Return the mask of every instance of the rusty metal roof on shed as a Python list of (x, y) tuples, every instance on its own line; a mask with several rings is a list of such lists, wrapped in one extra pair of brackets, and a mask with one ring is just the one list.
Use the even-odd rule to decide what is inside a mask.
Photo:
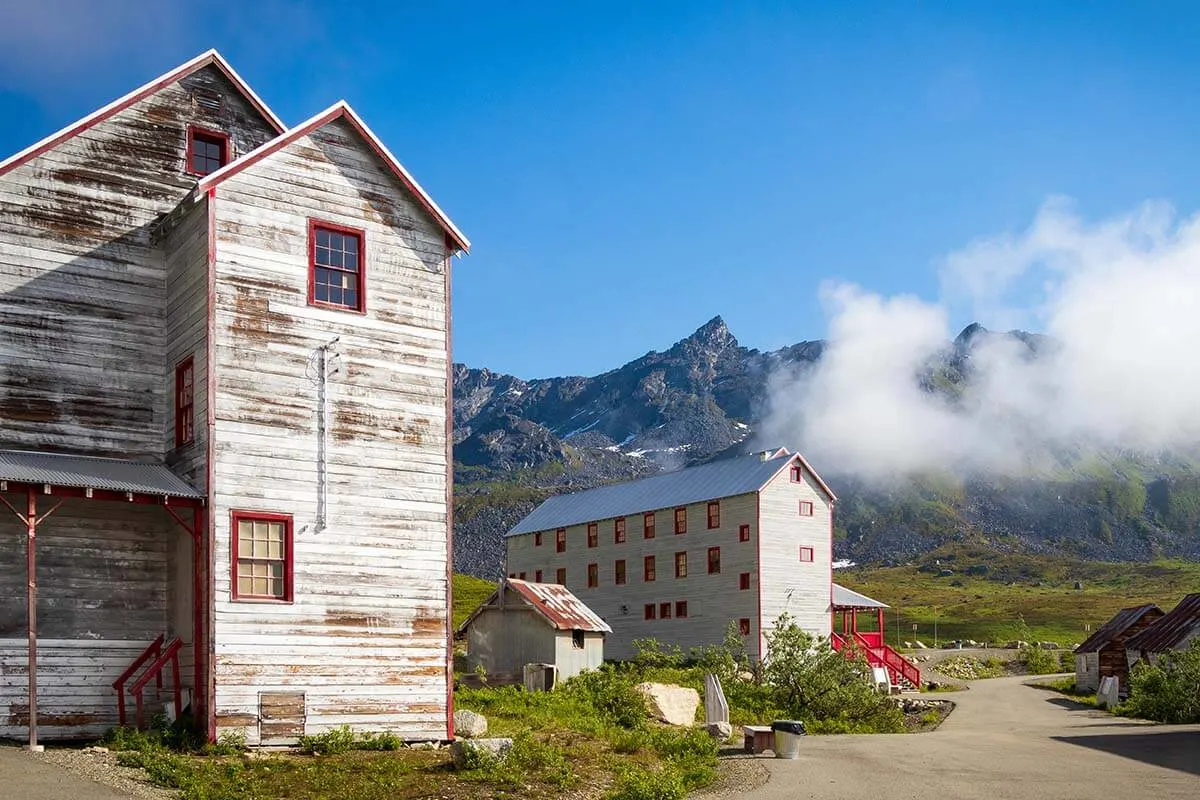
[(631, 481), (550, 497), (514, 526), (506, 536), (512, 536), (555, 529), (583, 523), (681, 506), (758, 491), (795, 458), (800, 461), (805, 470), (833, 501), (837, 499), (799, 454), (791, 454), (782, 447), (764, 460), (761, 453), (731, 458)]
[(36, 452), (0, 450), (0, 481), (19, 483), (114, 491), (158, 496), (201, 499), (205, 496), (161, 464), (118, 459)]
[(862, 594), (837, 584), (832, 583), (832, 605), (836, 608), (853, 608), (857, 609), (872, 608), (889, 608), (889, 606), (881, 602)]
[(1121, 609), (1114, 617), (1094, 632), (1080, 645), (1073, 651), (1077, 654), (1097, 652), (1130, 627), (1140, 621), (1148, 613), (1155, 612), (1162, 613), (1154, 603), (1140, 606)]
[(534, 583), (516, 579), (505, 579), (500, 586), (457, 630), (461, 635), (481, 612), (489, 608), (497, 608), (500, 593), (507, 586), (514, 590), (525, 603), (538, 613), (556, 630), (579, 630), (593, 632), (612, 633), (611, 627), (568, 589), (558, 584)]
[(1194, 593), (1186, 596), (1169, 612), (1145, 629), (1129, 639), (1126, 643), (1126, 649), (1144, 652), (1159, 653), (1174, 649), (1194, 634), (1200, 636), (1200, 593)]

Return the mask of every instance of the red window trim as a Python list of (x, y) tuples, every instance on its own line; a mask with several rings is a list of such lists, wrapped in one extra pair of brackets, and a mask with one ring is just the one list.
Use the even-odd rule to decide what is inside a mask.
[(556, 552), (561, 553), (566, 551), (566, 528), (560, 528), (556, 530), (556, 541), (555, 539)]
[(556, 571), (556, 584), (566, 586), (566, 568), (558, 568)]
[(539, 569), (535, 571), (535, 575), (534, 580), (535, 583), (542, 583), (543, 575), (543, 571)]
[(814, 505), (812, 501), (801, 500), (799, 503), (799, 516), (814, 516)]
[(643, 514), (644, 539), (651, 539), (655, 538), (656, 520), (655, 512), (647, 512)]
[[(686, 507), (674, 508), (674, 531), (676, 535), (687, 533), (687, 518)], [(681, 516), (680, 512), (683, 512)]]
[(750, 541), (750, 524), (743, 524), (739, 526), (739, 542), (746, 542)]
[(799, 464), (794, 464), (790, 469), (790, 480), (794, 483), (803, 483), (803, 467)]
[(598, 564), (592, 563), (587, 565), (587, 588), (597, 588), (599, 584)]
[[(275, 513), (240, 510), (233, 510), (231, 514), (230, 538), (231, 542), (231, 601), (291, 604), (294, 598), (293, 519), (292, 515)], [(284, 597), (252, 595), (241, 595), (238, 590), (238, 575), (239, 545), (238, 524), (244, 520), (255, 521), (284, 522)]]
[(514, 573), (508, 573), (508, 578), (512, 579), (516, 579), (518, 574)]
[(675, 618), (688, 618), (688, 601), (675, 601)]
[(750, 618), (741, 618), (739, 621), (739, 632), (741, 636), (750, 636)]
[(598, 546), (598, 523), (589, 523), (586, 530), (587, 542), (587, 548), (593, 548)]
[[(686, 551), (675, 552), (674, 560), (675, 576), (677, 579), (686, 578), (687, 574), (688, 560)], [(680, 556), (683, 556), (682, 563), (682, 571), (681, 568)]]
[(657, 606), (653, 603), (647, 603), (644, 607), (644, 620), (655, 620), (657, 617)]
[(520, 572), (518, 578), (518, 579), (523, 581), (527, 579), (526, 578), (527, 573), (525, 572)]
[(659, 603), (659, 619), (672, 619), (672, 605), (670, 601)]
[(212, 173), (199, 173), (192, 170), (192, 160), (194, 152), (194, 142), (197, 135), (212, 140), (217, 140), (220, 146), (220, 168), (231, 162), (231, 154), (230, 139), (229, 135), (220, 131), (202, 128), (194, 125), (188, 125), (186, 139), (185, 174), (200, 178)]
[[(175, 434), (175, 448), (195, 443), (195, 415), (194, 410), (196, 390), (194, 360), (193, 356), (188, 356), (177, 364), (175, 370), (175, 395), (174, 412)], [(183, 399), (185, 375), (190, 370), (192, 387), (191, 392), (187, 397)]]
[(534, 535), (534, 546), (538, 547), (542, 546), (542, 536), (543, 536), (541, 532), (536, 532)]
[[(310, 218), (308, 222), (308, 304), (313, 307), (324, 308), (362, 315), (367, 314), (366, 282), (367, 260), (365, 230), (341, 225), (321, 220)], [(358, 239), (359, 268), (357, 274), (357, 287), (358, 305), (355, 307), (315, 300), (316, 232), (319, 228), (346, 235), (355, 235)]]
[(614, 543), (618, 544), (626, 542), (626, 522), (625, 517), (619, 517), (614, 520), (614, 525), (613, 529), (614, 533)]
[(803, 563), (810, 563), (814, 562), (814, 547), (800, 546), (799, 551), (799, 560)]
[(721, 570), (720, 557), (720, 547), (709, 547), (707, 553), (708, 574), (720, 574)]
[(707, 528), (711, 530), (720, 527), (720, 518), (721, 514), (719, 501), (709, 501), (707, 508)]
[(654, 582), (656, 579), (656, 556), (650, 555), (643, 558), (643, 582)]
[(625, 585), (627, 581), (626, 563), (624, 559), (614, 561), (614, 585)]
[(747, 572), (739, 574), (739, 591), (746, 591), (750, 589), (750, 583), (751, 573)]

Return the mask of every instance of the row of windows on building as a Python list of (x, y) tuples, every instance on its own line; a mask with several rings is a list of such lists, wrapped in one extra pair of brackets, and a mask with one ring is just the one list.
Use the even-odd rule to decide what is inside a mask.
[[(688, 601), (676, 601), (674, 602), (648, 603), (644, 605), (643, 618), (647, 621), (658, 620), (683, 619), (688, 617)], [(738, 620), (739, 634), (743, 636), (750, 636), (750, 618), (742, 618)]]
[[(627, 540), (625, 516), (613, 519), (612, 532), (614, 545), (623, 543)], [(674, 508), (674, 534), (679, 535), (687, 533), (687, 507)], [(708, 502), (707, 515), (708, 530), (720, 528), (720, 501)], [(656, 538), (655, 512), (646, 512), (643, 516), (643, 538), (647, 540)], [(596, 548), (599, 543), (599, 522), (593, 522), (586, 525), (586, 542), (588, 548)], [(565, 552), (567, 547), (567, 528), (558, 528), (555, 532), (555, 544), (556, 552)], [(814, 516), (814, 504), (810, 501), (800, 500), (798, 507), (799, 516)], [(742, 524), (738, 526), (739, 541), (750, 541), (750, 524)], [(535, 532), (534, 537), (534, 547), (543, 546), (543, 532)]]
[[(721, 574), (721, 547), (712, 547), (707, 549), (707, 574)], [(643, 557), (643, 566), (642, 581), (646, 583), (655, 581), (657, 576), (657, 557), (652, 555)], [(676, 578), (686, 578), (688, 574), (688, 554), (685, 550), (674, 554), (674, 572)], [(614, 585), (626, 585), (628, 576), (626, 559), (619, 559), (614, 561), (613, 575)], [(587, 564), (587, 588), (599, 588), (599, 563)], [(799, 562), (811, 564), (814, 560), (814, 549), (809, 546), (799, 546)], [(556, 568), (555, 582), (564, 586), (567, 581), (567, 571), (565, 567)], [(750, 589), (750, 572), (740, 573), (740, 590)], [(534, 582), (541, 583), (545, 577), (542, 569), (534, 570)], [(527, 580), (527, 572), (509, 573), (510, 578)]]

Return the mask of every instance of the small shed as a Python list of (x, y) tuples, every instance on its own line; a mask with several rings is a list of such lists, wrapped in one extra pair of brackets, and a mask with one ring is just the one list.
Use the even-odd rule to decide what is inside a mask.
[(1155, 664), (1163, 654), (1173, 651), (1181, 651), (1189, 647), (1192, 641), (1200, 638), (1200, 593), (1194, 593), (1186, 596), (1170, 611), (1139, 633), (1126, 641), (1126, 658), (1130, 669), (1142, 659)]
[(1132, 637), (1149, 627), (1164, 615), (1154, 603), (1140, 606), (1122, 609), (1107, 622), (1090, 635), (1074, 652), (1076, 668), (1076, 686), (1077, 690), (1098, 691), (1102, 677), (1115, 677), (1118, 681), (1118, 691), (1124, 693), (1128, 688), (1129, 665), (1126, 656), (1126, 642)]
[(490, 683), (518, 683), (522, 681), (524, 666), (531, 663), (554, 665), (558, 680), (566, 680), (586, 669), (597, 669), (603, 661), (604, 636), (613, 629), (564, 586), (506, 578), (497, 589), (460, 627), (458, 633), (467, 639), (467, 668), (472, 672), (482, 667)]

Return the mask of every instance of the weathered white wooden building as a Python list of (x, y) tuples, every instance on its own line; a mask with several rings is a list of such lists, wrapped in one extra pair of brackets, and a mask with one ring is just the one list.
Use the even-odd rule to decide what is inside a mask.
[(189, 706), (208, 734), (242, 730), (251, 744), (285, 742), (341, 724), (431, 741), (450, 738), (450, 263), (469, 242), (349, 106), (342, 102), (288, 129), (215, 51), (209, 51), (0, 163), (0, 637), (0, 737), (72, 737), (99, 733), (126, 714), (157, 712), (160, 680), (173, 709)]
[(765, 635), (782, 612), (788, 612), (806, 630), (827, 638), (831, 630), (832, 513), (836, 497), (801, 456), (782, 449), (719, 461), (629, 482), (549, 498), (512, 529), (507, 536), (506, 573), (513, 578), (567, 585), (614, 630), (606, 642), (606, 656), (617, 660), (634, 656), (633, 640), (645, 637), (687, 649), (723, 641), (732, 622), (739, 629), (752, 658), (764, 653)]
[(497, 589), (459, 628), (458, 633), (467, 640), (467, 667), (470, 672), (482, 667), (490, 683), (517, 683), (522, 681), (524, 667), (529, 663), (554, 666), (558, 681), (564, 681), (587, 669), (597, 669), (604, 661), (604, 638), (612, 629), (565, 586), (506, 579)]

